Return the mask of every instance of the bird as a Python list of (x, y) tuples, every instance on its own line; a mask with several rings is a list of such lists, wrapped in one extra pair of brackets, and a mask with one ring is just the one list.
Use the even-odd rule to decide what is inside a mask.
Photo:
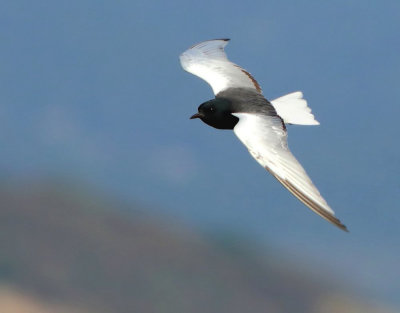
[(197, 43), (182, 53), (179, 57), (182, 68), (186, 71), (206, 81), (212, 88), (215, 98), (202, 103), (198, 108), (198, 112), (191, 116), (190, 119), (199, 119), (208, 125), (217, 129), (232, 130), (248, 150), (252, 157), (296, 197), (314, 212), (344, 231), (348, 231), (347, 227), (336, 217), (334, 212), (322, 196), (304, 169), (294, 156), (289, 149), (287, 141), (287, 125), (293, 124), (302, 125), (319, 125), (307, 104), (301, 91), (291, 93), (270, 101), (263, 96), (261, 87), (254, 77), (246, 70), (228, 59), (224, 49), (230, 39), (214, 39)]

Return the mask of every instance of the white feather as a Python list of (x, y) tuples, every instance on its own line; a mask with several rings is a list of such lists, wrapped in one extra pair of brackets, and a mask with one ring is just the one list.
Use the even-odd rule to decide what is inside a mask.
[(285, 123), (289, 124), (306, 125), (319, 125), (320, 123), (316, 120), (314, 116), (311, 112), (311, 108), (307, 106), (307, 101), (303, 97), (302, 91), (297, 91), (278, 98), (270, 102), (274, 107), (278, 115), (283, 119)]
[(202, 42), (193, 46), (180, 55), (180, 61), (184, 70), (201, 78), (207, 82), (211, 87), (215, 95), (224, 90), (230, 88), (250, 88), (261, 92), (261, 89), (253, 77), (246, 71), (237, 65), (229, 61), (224, 51), (224, 47), (228, 44), (228, 39), (216, 39)]
[[(248, 149), (251, 155), (265, 168), (269, 171), (290, 191), (313, 210), (325, 218), (332, 216), (334, 220), (334, 212), (329, 206), (312, 182), (303, 168), (290, 151), (287, 145), (287, 133), (282, 127), (280, 119), (275, 117), (245, 113), (232, 113), (240, 119), (233, 131)], [(289, 189), (287, 185), (294, 186), (294, 188)], [(293, 190), (298, 191), (297, 195)], [(304, 199), (308, 200), (305, 203)]]

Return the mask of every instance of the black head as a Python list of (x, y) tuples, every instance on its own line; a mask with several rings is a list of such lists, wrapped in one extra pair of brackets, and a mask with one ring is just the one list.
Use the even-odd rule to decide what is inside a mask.
[(215, 128), (220, 129), (233, 129), (239, 120), (236, 116), (232, 115), (232, 108), (231, 101), (225, 99), (217, 98), (212, 100), (205, 102), (198, 107), (198, 113), (194, 114), (191, 119), (199, 118), (205, 123)]

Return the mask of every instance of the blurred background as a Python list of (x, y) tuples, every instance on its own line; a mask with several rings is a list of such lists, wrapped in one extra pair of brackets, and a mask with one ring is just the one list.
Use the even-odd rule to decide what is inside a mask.
[[(93, 312), (378, 312), (399, 312), (400, 156), (398, 133), (400, 66), (400, 1), (384, 1), (201, 1), (19, 1), (3, 0), (0, 5), (0, 308), (2, 313)], [(215, 130), (198, 121), (188, 120), (199, 104), (213, 97), (211, 89), (205, 82), (181, 70), (178, 55), (193, 44), (213, 38), (232, 38), (226, 50), (230, 58), (253, 74), (263, 88), (266, 98), (271, 99), (301, 89), (321, 126), (289, 126), (289, 145), (350, 233), (340, 231), (303, 206), (254, 161), (232, 132)]]

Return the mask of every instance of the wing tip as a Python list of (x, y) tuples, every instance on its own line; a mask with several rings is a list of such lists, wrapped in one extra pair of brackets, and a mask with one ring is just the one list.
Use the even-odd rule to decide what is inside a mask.
[(309, 203), (305, 201), (304, 201), (298, 197), (299, 200), (301, 201), (312, 210), (323, 218), (328, 221), (335, 226), (342, 230), (346, 232), (350, 232), (349, 231), (345, 225), (332, 213), (326, 211), (317, 204), (315, 203)]
[(223, 41), (227, 42), (231, 40), (230, 38), (214, 38), (216, 39), (211, 39), (203, 41), (203, 42), (212, 41)]
[(232, 39), (228, 38), (215, 38), (217, 39), (212, 39), (199, 42), (189, 47), (189, 49), (191, 49), (197, 46), (207, 42), (214, 41), (221, 41), (228, 42)]
[(319, 215), (323, 218), (331, 223), (335, 226), (346, 232), (350, 232), (345, 225), (341, 223), (341, 221), (335, 216), (333, 210), (327, 211), (327, 209), (322, 207), (314, 201), (307, 197), (303, 194), (289, 181), (281, 178), (274, 173), (268, 167), (264, 167), (285, 187), (297, 198), (313, 211)]
[(332, 216), (332, 219), (326, 219), (329, 221), (334, 225), (340, 229), (348, 233), (349, 233), (349, 231), (347, 227), (345, 226), (347, 225), (342, 224), (341, 221), (334, 216)]

